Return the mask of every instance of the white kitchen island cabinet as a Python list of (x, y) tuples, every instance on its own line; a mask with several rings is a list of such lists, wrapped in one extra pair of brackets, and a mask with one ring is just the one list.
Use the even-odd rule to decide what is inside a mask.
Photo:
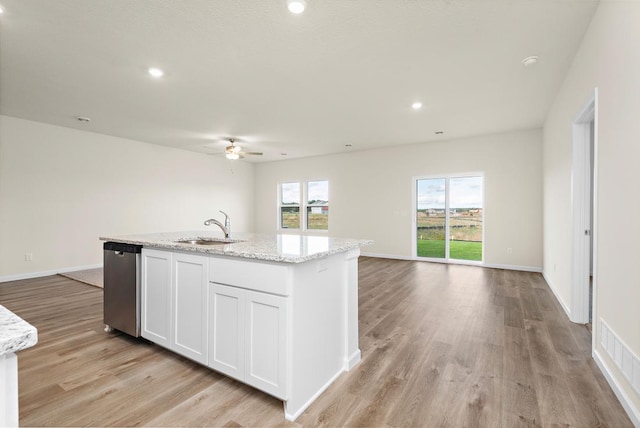
[(144, 249), (142, 253), (142, 260), (141, 267), (142, 271), (141, 298), (141, 336), (159, 345), (170, 348), (171, 344), (171, 330), (172, 306), (171, 302), (172, 252)]
[(144, 338), (203, 364), (207, 364), (207, 309), (208, 257), (203, 256), (150, 249), (142, 249), (141, 334)]
[[(358, 342), (357, 285), (357, 262), (361, 246), (371, 242), (314, 236), (284, 235), (269, 238), (253, 235), (246, 236), (244, 241), (232, 241), (184, 233), (100, 238), (104, 240), (142, 245), (142, 334), (146, 339), (283, 400), (286, 420), (295, 420), (341, 373), (350, 369), (361, 360)], [(186, 236), (197, 236), (189, 240), (219, 239), (222, 245), (188, 244), (184, 242)]]
[(209, 366), (213, 368), (281, 399), (286, 400), (286, 374), (287, 299), (280, 296), (212, 283), (210, 290), (209, 323)]
[(171, 345), (171, 349), (189, 358), (202, 364), (207, 364), (207, 342), (208, 336), (207, 332), (208, 312), (207, 302), (208, 284), (208, 263), (209, 257), (191, 254), (173, 253), (172, 258), (173, 277), (172, 292), (172, 320), (173, 324)]

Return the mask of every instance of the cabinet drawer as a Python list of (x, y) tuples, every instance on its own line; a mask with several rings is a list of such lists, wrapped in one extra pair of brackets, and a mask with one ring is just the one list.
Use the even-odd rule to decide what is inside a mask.
[(285, 296), (289, 295), (289, 268), (287, 265), (263, 263), (253, 260), (249, 262), (240, 260), (220, 258), (214, 257), (209, 260), (210, 271), (209, 280), (216, 283), (228, 285), (274, 294)]

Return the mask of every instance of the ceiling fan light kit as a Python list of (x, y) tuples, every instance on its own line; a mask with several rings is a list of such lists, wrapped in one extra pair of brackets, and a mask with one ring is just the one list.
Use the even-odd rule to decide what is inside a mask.
[(306, 5), (306, 1), (304, 0), (287, 0), (287, 6), (290, 12), (296, 14), (300, 14), (305, 11)]
[(242, 151), (242, 147), (235, 145), (235, 138), (228, 138), (230, 145), (226, 146), (224, 153), (211, 153), (214, 154), (224, 154), (226, 158), (230, 160), (234, 160), (243, 159), (247, 155), (256, 155), (260, 156), (264, 154), (261, 152), (246, 152)]

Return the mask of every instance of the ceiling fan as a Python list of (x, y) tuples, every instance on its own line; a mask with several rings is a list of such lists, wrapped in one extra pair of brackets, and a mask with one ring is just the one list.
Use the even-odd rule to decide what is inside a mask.
[(242, 159), (246, 156), (251, 155), (258, 155), (260, 156), (264, 154), (261, 152), (244, 152), (241, 147), (235, 144), (235, 138), (229, 138), (228, 140), (230, 144), (225, 149), (224, 153), (226, 158), (232, 160)]

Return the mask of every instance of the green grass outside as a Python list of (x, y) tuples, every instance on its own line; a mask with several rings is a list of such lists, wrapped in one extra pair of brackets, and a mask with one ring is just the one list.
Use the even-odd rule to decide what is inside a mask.
[[(452, 259), (476, 261), (482, 261), (482, 242), (454, 241), (450, 241), (450, 258)], [(445, 240), (418, 240), (417, 255), (420, 257), (445, 258)]]
[[(309, 213), (307, 219), (307, 229), (312, 230), (328, 230), (328, 214), (319, 214)], [(291, 229), (300, 229), (300, 214), (296, 211), (283, 211), (281, 219), (281, 227)]]

